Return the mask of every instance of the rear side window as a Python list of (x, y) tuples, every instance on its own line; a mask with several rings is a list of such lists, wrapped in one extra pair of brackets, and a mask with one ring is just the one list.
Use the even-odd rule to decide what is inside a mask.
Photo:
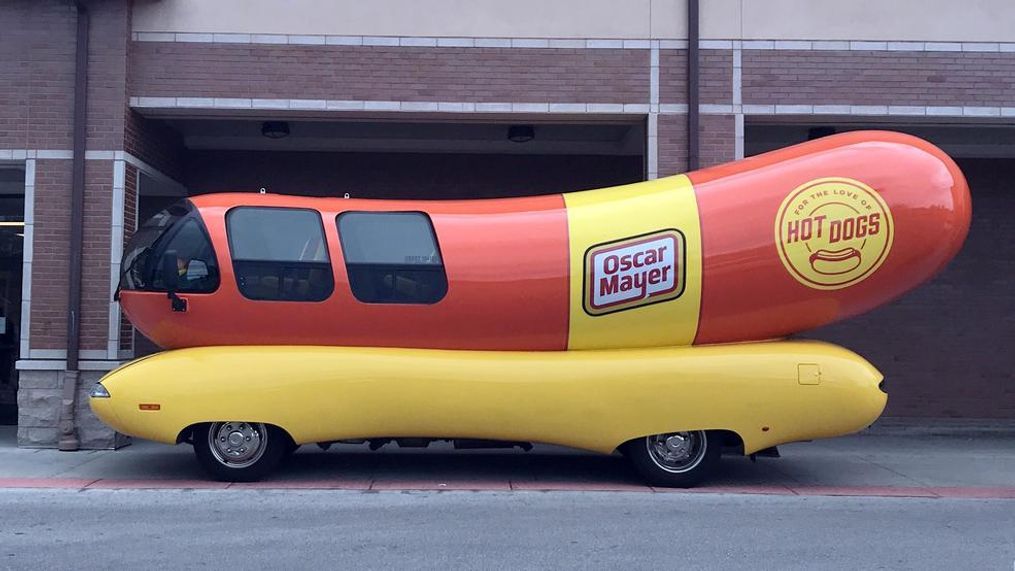
[(320, 215), (316, 210), (258, 207), (237, 207), (227, 213), (227, 229), (234, 270), (239, 290), (245, 297), (256, 300), (321, 301), (328, 298), (334, 289), (334, 281)]
[(425, 214), (418, 212), (347, 212), (338, 216), (337, 222), (351, 289), (357, 300), (366, 303), (432, 304), (441, 300), (447, 292), (448, 285), (443, 263), (431, 222)]

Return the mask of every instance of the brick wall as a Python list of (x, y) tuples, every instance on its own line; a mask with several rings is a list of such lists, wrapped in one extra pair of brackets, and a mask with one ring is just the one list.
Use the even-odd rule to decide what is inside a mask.
[[(732, 50), (703, 49), (699, 51), (699, 98), (701, 104), (730, 104), (732, 96)], [(687, 99), (687, 50), (661, 49), (660, 54), (660, 103), (685, 103)]]
[[(92, 1), (89, 5), (91, 24), (89, 51), (89, 77), (88, 148), (106, 150), (126, 149), (125, 142), (127, 125), (133, 112), (128, 107), (129, 58), (131, 21), (130, 3), (119, 0)], [(82, 280), (81, 349), (106, 351), (109, 334), (110, 259), (114, 162), (90, 160), (86, 165), (85, 207)], [(125, 186), (133, 182), (136, 189), (136, 173), (130, 166), (125, 174)]]
[(440, 48), (243, 45), (138, 42), (132, 47), (133, 94), (137, 96), (169, 96), (424, 101), (514, 102), (647, 103), (649, 94), (648, 50), (596, 49), (548, 49)]
[[(106, 350), (109, 336), (110, 258), (113, 172), (113, 161), (103, 160), (89, 160), (86, 164), (84, 223), (85, 227), (82, 256), (82, 300), (80, 330), (80, 347), (84, 350)], [(66, 304), (66, 292), (61, 302)], [(33, 304), (37, 303), (38, 299), (33, 299)]]
[(959, 106), (998, 106), (1015, 104), (1015, 53), (939, 52), (896, 52), (745, 50), (743, 54), (743, 103), (758, 104), (817, 104)]
[[(127, 105), (127, 52), (130, 35), (130, 14), (127, 3), (122, 0), (92, 0), (87, 3), (90, 16), (90, 27), (88, 53), (88, 132), (87, 149), (123, 149), (123, 140), (125, 112)], [(72, 43), (75, 36), (73, 31), (70, 36)]]
[[(66, 160), (39, 160), (36, 167), (35, 232), (33, 246), (32, 306), (30, 346), (34, 349), (66, 349), (70, 206), (72, 161)], [(33, 4), (28, 22), (38, 21), (27, 40), (42, 51), (34, 57), (41, 63), (32, 69), (33, 79), (28, 97), (46, 111), (28, 117), (29, 132), (40, 127), (53, 135), (47, 140), (30, 136), (26, 142), (28, 148), (71, 149), (73, 90), (76, 16), (71, 7), (62, 1)], [(122, 149), (126, 103), (126, 52), (129, 33), (129, 15), (126, 3), (116, 0), (101, 0), (88, 3), (90, 15), (87, 123), (87, 149), (92, 150)], [(85, 190), (81, 330), (81, 349), (106, 349), (108, 335), (108, 315), (110, 236), (113, 173), (112, 161), (88, 160), (85, 167)], [(46, 53), (60, 58), (60, 64), (51, 63)], [(57, 72), (52, 80), (47, 70), (50, 65)], [(48, 93), (36, 91), (47, 85)], [(0, 113), (8, 112), (0, 105)]]
[[(72, 162), (68, 160), (37, 160), (36, 165), (35, 224), (33, 237), (31, 343), (32, 349), (66, 349), (68, 282), (71, 176)], [(109, 261), (112, 179), (112, 161), (91, 161), (86, 162), (86, 178), (85, 235), (83, 245), (82, 307), (81, 320), (81, 349), (105, 349), (108, 329)]]
[(700, 103), (705, 104), (729, 104), (732, 100), (732, 72), (733, 58), (731, 50), (699, 50), (699, 75)]
[(659, 97), (661, 103), (684, 103), (687, 99), (687, 50), (674, 50), (660, 49), (659, 54), (660, 65), (659, 76)]
[(35, 349), (65, 349), (68, 281), (68, 251), (70, 216), (67, 206), (71, 191), (71, 160), (36, 160), (35, 189), (32, 277), (32, 310), (30, 322), (31, 346)]
[[(732, 71), (733, 59), (731, 50), (704, 49), (699, 51), (699, 97), (701, 105), (732, 103)], [(688, 164), (687, 128), (687, 116), (683, 114), (673, 115), (666, 114), (659, 117), (658, 164), (660, 177), (685, 172)], [(699, 162), (701, 167), (734, 160), (734, 124), (732, 115), (721, 115), (701, 114), (699, 118)], [(660, 50), (660, 104), (683, 103), (687, 101), (687, 50)]]
[(703, 168), (735, 160), (734, 115), (701, 115), (699, 122), (699, 167)]
[(147, 118), (132, 110), (128, 109), (125, 123), (124, 144), (124, 149), (169, 177), (178, 181), (183, 179), (185, 149), (181, 135), (164, 122)]
[(66, 149), (71, 147), (72, 98), (74, 78), (75, 28), (76, 16), (67, 3), (54, 1), (8, 0), (0, 3), (0, 21), (3, 25), (0, 35), (0, 142), (0, 148)]
[(658, 120), (658, 165), (660, 177), (682, 173), (686, 171), (688, 162), (687, 131), (687, 115), (659, 115)]

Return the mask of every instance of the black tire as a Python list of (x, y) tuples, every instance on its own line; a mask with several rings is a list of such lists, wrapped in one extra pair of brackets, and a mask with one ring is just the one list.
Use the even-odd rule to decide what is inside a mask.
[[(716, 470), (722, 453), (723, 439), (720, 433), (712, 431), (691, 431), (676, 433), (653, 435), (632, 440), (624, 444), (621, 449), (634, 468), (649, 485), (661, 487), (686, 488), (693, 487), (709, 478)], [(674, 454), (666, 444), (669, 438), (673, 438), (679, 453)], [(663, 456), (668, 452), (673, 460), (668, 462)]]
[(289, 444), (286, 448), (283, 454), (282, 461), (289, 461), (294, 454), (301, 448), (301, 445), (295, 443), (290, 440)]
[[(292, 445), (292, 440), (285, 431), (270, 425), (240, 421), (224, 421), (199, 425), (193, 430), (193, 443), (196, 456), (203, 468), (216, 480), (230, 482), (251, 482), (260, 480), (276, 468)], [(227, 439), (234, 434), (238, 434), (235, 445), (227, 451), (222, 450), (231, 446)], [(254, 441), (258, 447), (254, 452), (244, 448)], [(215, 437), (222, 445), (217, 446), (211, 442), (211, 437)]]

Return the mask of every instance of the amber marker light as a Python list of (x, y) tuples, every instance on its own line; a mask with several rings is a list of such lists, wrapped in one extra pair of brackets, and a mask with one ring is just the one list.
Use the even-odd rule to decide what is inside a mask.
[(150, 403), (142, 403), (138, 405), (140, 410), (145, 411), (158, 411), (162, 408), (160, 404)]

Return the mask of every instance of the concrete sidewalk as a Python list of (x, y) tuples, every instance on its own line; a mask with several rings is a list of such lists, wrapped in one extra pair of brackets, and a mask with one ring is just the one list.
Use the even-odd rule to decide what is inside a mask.
[[(190, 445), (169, 446), (141, 441), (118, 451), (64, 452), (15, 448), (13, 430), (0, 426), (0, 487), (105, 488), (216, 488), (237, 487), (384, 490), (634, 490), (653, 491), (642, 484), (621, 456), (602, 456), (550, 446), (539, 446), (527, 453), (515, 450), (453, 451), (445, 444), (423, 449), (400, 449), (392, 444), (375, 453), (363, 446), (335, 445), (328, 452), (306, 445), (265, 483), (232, 486), (208, 480), (196, 463)], [(1015, 498), (1015, 430), (919, 430), (909, 426), (883, 427), (855, 436), (781, 446), (782, 459), (761, 458), (755, 463), (743, 457), (724, 457), (719, 476), (698, 491), (780, 494)]]

